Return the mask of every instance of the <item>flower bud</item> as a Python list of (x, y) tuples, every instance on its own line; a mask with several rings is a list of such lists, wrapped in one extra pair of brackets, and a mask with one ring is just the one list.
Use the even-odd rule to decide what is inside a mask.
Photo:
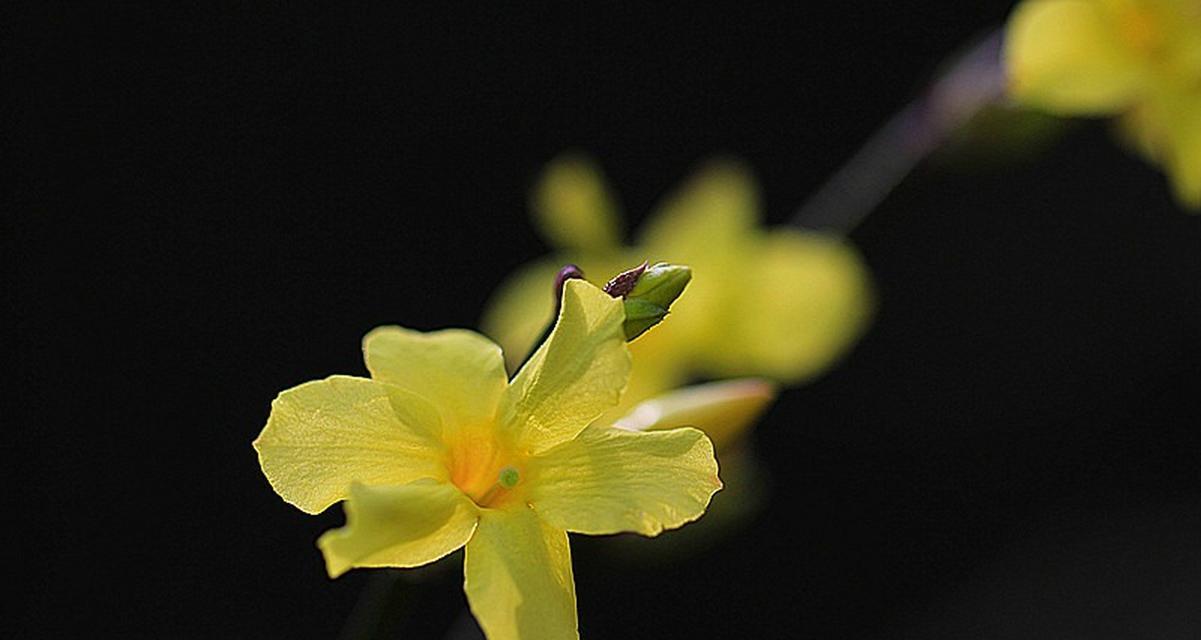
[(627, 341), (632, 341), (661, 321), (669, 312), (670, 306), (681, 294), (691, 278), (691, 270), (688, 266), (660, 263), (648, 267), (644, 263), (638, 267), (618, 275), (604, 288), (611, 296), (624, 298), (626, 318), (624, 328)]
[(557, 273), (554, 282), (554, 299), (557, 305), (562, 297), (563, 289), (567, 280), (584, 278), (583, 272), (577, 265), (569, 263), (563, 266)]

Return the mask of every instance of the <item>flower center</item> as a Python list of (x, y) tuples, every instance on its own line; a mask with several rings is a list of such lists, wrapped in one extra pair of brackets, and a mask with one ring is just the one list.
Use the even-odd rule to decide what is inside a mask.
[(476, 500), (477, 504), (486, 507), (491, 507), (501, 502), (501, 498), (508, 495), (509, 490), (514, 489), (517, 485), (520, 479), (520, 472), (515, 468), (510, 466), (506, 466), (499, 471), (497, 481), (483, 496)]
[(1131, 4), (1123, 7), (1119, 14), (1119, 29), (1121, 36), (1130, 47), (1146, 56), (1153, 56), (1161, 49), (1163, 42), (1163, 31), (1159, 17), (1146, 8)]
[(496, 508), (512, 501), (520, 491), (522, 478), (521, 457), (491, 438), (475, 435), (457, 439), (450, 443), (448, 465), (451, 481), (481, 508)]

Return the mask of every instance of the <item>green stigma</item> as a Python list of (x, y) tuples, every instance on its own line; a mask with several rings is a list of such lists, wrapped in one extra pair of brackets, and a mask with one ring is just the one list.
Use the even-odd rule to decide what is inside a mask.
[(498, 484), (506, 489), (510, 489), (514, 487), (519, 483), (520, 475), (516, 468), (508, 466), (501, 469), (498, 475)]

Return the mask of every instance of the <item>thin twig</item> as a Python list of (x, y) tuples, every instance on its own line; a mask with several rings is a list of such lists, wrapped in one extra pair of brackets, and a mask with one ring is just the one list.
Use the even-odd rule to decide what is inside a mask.
[(952, 63), (920, 96), (895, 115), (865, 143), (858, 152), (800, 207), (792, 219), (792, 223), (807, 228), (825, 230), (845, 235), (857, 227), (920, 162), (944, 144), (956, 130), (987, 106), (998, 103), (1004, 96), (1005, 77), (1000, 58), (1002, 37), (1001, 29), (990, 31)]

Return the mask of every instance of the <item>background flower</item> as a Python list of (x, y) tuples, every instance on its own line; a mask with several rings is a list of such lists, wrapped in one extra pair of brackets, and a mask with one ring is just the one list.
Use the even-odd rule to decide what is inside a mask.
[(1010, 92), (1018, 101), (1064, 116), (1117, 116), (1122, 133), (1143, 156), (1167, 172), (1179, 201), (1193, 209), (1201, 208), (1201, 4), (1191, 0), (1025, 0), (1015, 9), (1007, 28), (1005, 58), (1010, 78)]
[[(763, 229), (756, 188), (745, 166), (729, 161), (713, 161), (664, 202), (643, 227), (634, 246), (620, 245), (621, 224), (614, 198), (592, 160), (569, 154), (549, 163), (531, 198), (536, 221), (558, 253), (520, 269), (500, 287), (482, 321), (483, 330), (503, 345), (513, 367), (517, 354), (526, 354), (553, 312), (553, 299), (549, 292), (555, 270), (564, 263), (580, 264), (586, 276), (600, 282), (642, 260), (666, 260), (688, 264), (696, 275), (666, 323), (630, 345), (635, 363), (630, 385), (621, 405), (609, 414), (609, 421), (622, 416), (635, 405), (698, 377), (760, 376), (786, 383), (797, 383), (821, 373), (847, 351), (866, 328), (873, 306), (867, 270), (851, 244), (829, 235), (787, 228)], [(721, 440), (733, 440), (719, 433), (747, 426), (749, 420), (717, 420), (697, 414), (697, 425)]]

